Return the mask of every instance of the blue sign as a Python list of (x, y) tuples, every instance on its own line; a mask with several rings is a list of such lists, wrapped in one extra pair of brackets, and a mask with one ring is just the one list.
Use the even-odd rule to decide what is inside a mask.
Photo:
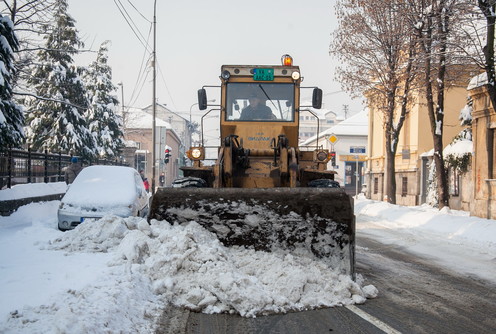
[(361, 147), (354, 146), (356, 147), (350, 147), (350, 153), (358, 153), (365, 154), (366, 152), (366, 150), (364, 146), (359, 146)]

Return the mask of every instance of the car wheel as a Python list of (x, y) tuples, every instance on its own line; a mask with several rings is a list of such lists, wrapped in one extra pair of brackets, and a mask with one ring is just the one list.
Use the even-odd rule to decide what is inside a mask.
[(207, 184), (205, 180), (200, 178), (194, 177), (182, 177), (184, 178), (179, 178), (173, 181), (172, 186), (174, 188), (202, 188), (207, 186)]
[(324, 188), (340, 188), (339, 182), (329, 179), (317, 179), (309, 182), (308, 185), (309, 187)]

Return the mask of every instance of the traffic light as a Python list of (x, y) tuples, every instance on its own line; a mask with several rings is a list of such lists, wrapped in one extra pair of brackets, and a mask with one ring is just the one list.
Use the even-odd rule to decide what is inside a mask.
[(330, 158), (332, 166), (335, 167), (336, 165), (336, 153), (335, 151), (331, 151), (330, 154)]
[(169, 163), (170, 158), (171, 154), (171, 150), (170, 148), (166, 148), (165, 150), (164, 161), (165, 164)]

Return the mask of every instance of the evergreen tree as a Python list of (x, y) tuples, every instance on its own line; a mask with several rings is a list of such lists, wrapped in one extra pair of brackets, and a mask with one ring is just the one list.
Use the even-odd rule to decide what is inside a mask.
[(0, 148), (17, 147), (21, 145), (24, 138), (23, 130), (24, 118), (22, 108), (13, 101), (12, 82), (15, 72), (15, 68), (13, 63), (14, 57), (14, 52), (18, 50), (19, 43), (14, 32), (13, 24), (9, 18), (0, 14)]
[(100, 47), (97, 55), (97, 59), (84, 70), (83, 80), (86, 86), (87, 96), (89, 106), (86, 117), (95, 146), (100, 155), (106, 158), (111, 158), (117, 156), (120, 149), (124, 146), (121, 119), (115, 112), (115, 108), (118, 103), (117, 98), (113, 94), (117, 89), (112, 82), (112, 72), (108, 62), (107, 52), (108, 52), (107, 42), (104, 42)]
[(33, 150), (40, 150), (45, 148), (51, 151), (59, 151), (80, 156), (91, 159), (97, 155), (84, 115), (87, 105), (84, 86), (76, 68), (73, 64), (73, 57), (83, 45), (78, 37), (74, 19), (67, 12), (67, 0), (57, 0), (54, 18), (54, 25), (50, 27), (45, 39), (45, 48), (39, 51), (37, 56), (39, 63), (34, 66), (28, 83), (34, 90), (37, 97), (27, 102), (26, 129), (27, 142), (31, 145)]

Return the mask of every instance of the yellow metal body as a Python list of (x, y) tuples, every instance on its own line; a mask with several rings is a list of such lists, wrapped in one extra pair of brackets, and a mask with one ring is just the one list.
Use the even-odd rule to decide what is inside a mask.
[[(221, 145), (218, 158), (214, 166), (204, 166), (201, 162), (205, 155), (197, 159), (188, 154), (194, 162), (192, 167), (182, 168), (186, 176), (195, 176), (208, 180), (209, 185), (215, 188), (265, 188), (306, 186), (308, 182), (314, 179), (333, 179), (335, 172), (325, 170), (329, 159), (327, 151), (317, 148), (308, 151), (298, 149), (298, 142), (300, 111), (300, 90), (301, 78), (299, 66), (224, 65), (221, 69), (220, 131)], [(256, 94), (263, 99), (263, 107), (272, 113), (270, 119), (244, 119), (244, 110), (253, 103), (251, 94)], [(259, 78), (255, 75), (258, 70), (264, 73), (270, 71), (270, 77)]]

